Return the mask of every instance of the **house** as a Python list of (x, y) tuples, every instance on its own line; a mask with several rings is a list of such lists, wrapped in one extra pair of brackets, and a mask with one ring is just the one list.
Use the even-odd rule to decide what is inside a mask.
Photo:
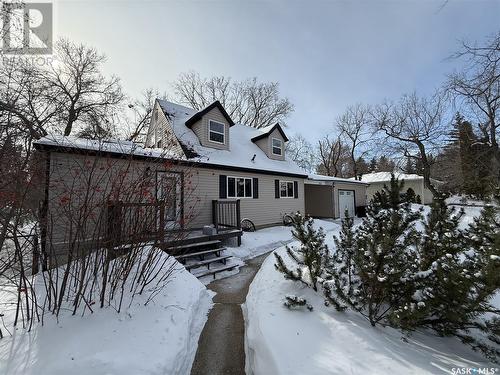
[[(423, 204), (431, 204), (433, 196), (430, 190), (424, 186), (424, 176), (413, 174), (395, 173), (395, 177), (404, 181), (404, 188), (405, 192), (410, 188), (414, 191), (416, 196), (419, 196)], [(372, 199), (375, 193), (383, 189), (384, 185), (389, 185), (391, 178), (391, 172), (376, 172), (362, 175), (361, 180), (363, 182), (369, 183), (367, 190), (367, 198), (369, 202)], [(432, 180), (433, 183), (437, 185), (441, 184), (441, 182), (436, 180)]]
[(218, 100), (199, 111), (164, 100), (156, 99), (152, 113), (151, 120), (144, 147), (132, 142), (113, 140), (98, 141), (52, 135), (41, 139), (35, 143), (46, 172), (45, 197), (42, 207), (42, 246), (51, 248), (43, 251), (53, 254), (56, 258), (67, 256), (68, 245), (75, 246), (81, 251), (90, 251), (111, 238), (119, 239), (123, 243), (155, 236), (165, 237), (166, 233), (191, 232), (212, 224), (218, 233), (234, 231), (241, 238), (242, 222), (256, 229), (283, 223), (287, 215), (298, 212), (316, 217), (338, 218), (343, 216), (346, 208), (351, 216), (360, 211), (366, 203), (367, 183), (317, 175), (309, 176), (286, 155), (285, 146), (288, 139), (282, 126), (278, 124), (259, 129), (235, 123)]
[(335, 177), (314, 174), (310, 174), (305, 182), (305, 213), (310, 216), (321, 218), (343, 218), (346, 213), (351, 217), (356, 215), (360, 216), (364, 215), (367, 198), (367, 189), (370, 185), (365, 182)]
[(240, 200), (241, 208), (241, 217), (251, 220), (257, 228), (283, 223), (283, 215), (298, 212), (304, 213), (304, 184), (307, 174), (286, 156), (285, 144), (288, 140), (282, 127), (278, 124), (259, 129), (234, 123), (218, 100), (199, 112), (164, 100), (156, 100), (151, 122), (145, 143), (146, 148), (155, 148), (169, 147), (178, 150), (179, 158), (185, 158), (193, 162), (190, 177), (190, 182), (194, 189), (191, 193), (196, 200), (197, 214), (190, 224), (193, 228), (212, 223), (212, 200)]
[(35, 144), (46, 170), (45, 197), (42, 207), (44, 225), (42, 237), (50, 238), (50, 250), (56, 257), (64, 255), (69, 244), (88, 242), (87, 249), (96, 248), (95, 238), (101, 239), (109, 237), (111, 232), (121, 239), (140, 233), (185, 231), (199, 229), (212, 224), (218, 229), (239, 229), (244, 218), (258, 228), (282, 223), (285, 215), (297, 212), (304, 213), (304, 183), (308, 175), (286, 156), (285, 145), (288, 139), (282, 127), (278, 124), (259, 129), (234, 123), (218, 100), (199, 112), (164, 100), (156, 100), (144, 147), (131, 142), (110, 140), (100, 141), (51, 135), (38, 140)]

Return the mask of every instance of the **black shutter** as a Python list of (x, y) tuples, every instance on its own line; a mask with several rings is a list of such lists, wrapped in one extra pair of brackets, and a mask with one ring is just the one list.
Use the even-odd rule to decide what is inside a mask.
[(297, 200), (298, 196), (298, 182), (296, 181), (294, 181), (294, 198), (296, 198)]
[(258, 180), (258, 178), (253, 178), (253, 199), (258, 199), (259, 197)]
[(275, 198), (280, 198), (280, 182), (279, 180), (275, 180)]
[(226, 199), (227, 197), (227, 176), (225, 175), (219, 175), (219, 198), (222, 199)]

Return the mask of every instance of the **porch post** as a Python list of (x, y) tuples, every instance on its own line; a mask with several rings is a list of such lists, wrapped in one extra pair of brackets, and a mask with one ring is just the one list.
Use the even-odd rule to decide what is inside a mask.
[(241, 229), (241, 211), (240, 200), (239, 198), (236, 202), (236, 213), (237, 227), (240, 231)]

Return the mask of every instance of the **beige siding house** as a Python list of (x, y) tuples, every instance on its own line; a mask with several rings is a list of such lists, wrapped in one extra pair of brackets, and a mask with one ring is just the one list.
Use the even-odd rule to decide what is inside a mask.
[[(199, 111), (158, 99), (154, 106), (150, 125), (144, 146), (124, 141), (93, 141), (73, 137), (49, 136), (37, 141), (36, 146), (47, 167), (44, 205), (45, 218), (44, 234), (50, 235), (51, 253), (62, 256), (69, 243), (82, 243), (107, 236), (119, 227), (121, 235), (126, 231), (145, 232), (160, 224), (166, 230), (193, 230), (212, 225), (239, 228), (241, 220), (248, 219), (257, 228), (283, 223), (284, 216), (296, 212), (305, 213), (305, 193), (304, 184), (308, 175), (285, 155), (285, 144), (288, 140), (279, 123), (261, 130), (234, 123), (220, 103), (216, 102)], [(151, 209), (157, 210), (161, 206), (161, 221), (156, 210), (147, 220), (134, 221), (134, 215), (141, 211), (143, 216)]]

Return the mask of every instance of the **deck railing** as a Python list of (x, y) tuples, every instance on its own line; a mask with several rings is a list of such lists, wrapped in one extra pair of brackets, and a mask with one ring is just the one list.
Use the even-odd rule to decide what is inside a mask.
[(212, 209), (213, 223), (218, 233), (221, 230), (237, 229), (241, 229), (241, 216), (240, 200), (212, 200)]
[(107, 209), (107, 235), (110, 242), (114, 246), (125, 243), (156, 240), (163, 241), (165, 234), (165, 211), (166, 205), (164, 201), (160, 201), (148, 203), (133, 203), (117, 201), (109, 201)]

